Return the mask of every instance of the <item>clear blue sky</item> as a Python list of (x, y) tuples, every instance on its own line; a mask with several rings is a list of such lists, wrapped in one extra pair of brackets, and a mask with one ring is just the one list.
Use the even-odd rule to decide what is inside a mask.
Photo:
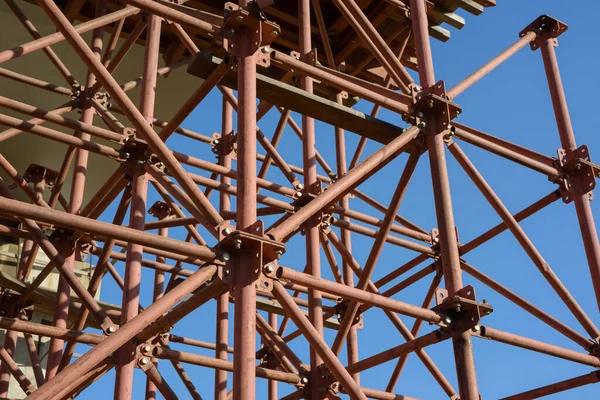
[[(578, 143), (589, 145), (593, 159), (600, 149), (596, 116), (600, 83), (592, 77), (600, 60), (597, 27), (600, 6), (596, 1), (568, 2), (557, 0), (500, 1), (478, 18), (464, 13), (468, 23), (462, 31), (452, 30), (452, 40), (445, 44), (436, 41), (432, 43), (437, 79), (445, 79), (447, 87), (451, 87), (516, 40), (519, 32), (539, 15), (549, 14), (569, 24), (569, 30), (561, 38), (557, 52)], [(456, 100), (465, 110), (459, 120), (464, 123), (552, 156), (560, 146), (540, 53), (525, 49)], [(495, 399), (589, 372), (592, 368), (498, 343), (474, 339), (475, 358), (480, 389), (484, 399)], [(559, 201), (523, 223), (524, 229), (557, 274), (595, 322), (600, 322), (573, 206)], [(465, 257), (470, 263), (580, 332), (584, 332), (511, 235), (505, 233)], [(464, 150), (512, 212), (517, 212), (557, 188), (543, 176), (461, 142)], [(466, 242), (498, 223), (499, 218), (450, 155), (449, 168), (455, 216), (461, 241)], [(576, 350), (581, 350), (562, 336), (481, 284), (476, 283), (478, 299), (486, 298), (496, 311), (482, 322), (486, 325)], [(420, 162), (401, 208), (401, 214), (428, 229), (436, 227), (428, 164), (425, 155)], [(366, 327), (359, 333), (360, 359), (405, 342), (381, 311), (373, 309), (365, 315)], [(417, 358), (412, 354), (395, 392), (425, 399), (442, 399), (446, 396)], [(173, 333), (214, 342), (214, 301), (182, 320)], [(214, 91), (183, 125), (206, 135), (220, 131), (220, 96)], [(362, 186), (363, 191), (388, 204), (406, 159), (404, 154)], [(373, 275), (378, 279), (414, 256), (413, 252), (387, 245)], [(426, 350), (456, 389), (456, 382), (451, 343), (447, 341)], [(317, 122), (317, 147), (330, 164), (335, 165), (333, 127)], [(361, 374), (363, 386), (384, 390), (394, 365), (394, 361)], [(213, 370), (190, 366), (185, 368), (205, 399), (212, 398)], [(298, 166), (301, 162), (300, 142), (288, 127), (280, 149), (287, 161)], [(282, 259), (282, 264), (298, 269), (304, 268), (303, 237), (290, 240), (288, 253)], [(206, 147), (175, 136), (169, 142), (172, 148), (212, 160), (214, 156)], [(113, 371), (81, 396), (86, 399), (112, 397), (114, 375)], [(429, 277), (395, 297), (413, 304), (420, 304), (430, 282)], [(598, 399), (599, 387), (593, 385), (552, 397), (556, 399)], [(186, 390), (168, 362), (161, 361), (160, 370), (182, 398), (186, 398)], [(363, 264), (373, 240), (353, 235), (354, 256)], [(106, 278), (101, 295), (104, 301), (120, 303), (120, 291)], [(144, 270), (141, 303), (148, 305), (151, 298), (152, 270)], [(259, 125), (271, 137), (279, 114), (272, 110)], [(134, 399), (143, 399), (145, 378), (136, 370)], [(298, 338), (292, 346), (308, 364), (307, 344)], [(351, 208), (379, 215), (358, 200), (352, 200)], [(348, 153), (352, 156), (358, 137), (347, 132)], [(384, 111), (379, 116), (393, 123), (403, 124), (397, 115)], [(258, 381), (257, 399), (266, 398), (266, 381)], [(267, 178), (284, 183), (282, 175), (273, 167)], [(361, 101), (356, 108), (369, 113), (372, 106)], [(322, 267), (325, 277), (332, 279), (323, 254)], [(279, 384), (280, 396), (294, 388)], [(180, 230), (173, 230), (173, 236), (183, 239), (186, 234)], [(149, 206), (158, 198), (151, 190)], [(331, 342), (334, 332), (326, 331), (326, 339)], [(374, 151), (378, 146), (369, 144), (367, 153)], [(187, 348), (211, 356), (213, 352)], [(600, 211), (595, 201), (593, 207), (597, 216)], [(475, 283), (465, 275), (465, 284)], [(412, 320), (403, 318), (407, 325), (412, 326)], [(433, 328), (424, 326), (422, 334)]]

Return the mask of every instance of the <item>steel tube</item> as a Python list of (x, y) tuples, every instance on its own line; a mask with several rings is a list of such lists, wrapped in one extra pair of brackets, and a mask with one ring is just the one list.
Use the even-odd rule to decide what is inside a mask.
[(391, 161), (391, 158), (412, 144), (413, 139), (417, 136), (419, 131), (416, 127), (411, 127), (400, 136), (381, 148), (360, 164), (337, 181), (329, 186), (328, 190), (324, 192), (300, 210), (294, 214), (282, 224), (267, 233), (276, 239), (280, 239), (287, 236), (325, 206), (334, 202), (342, 196), (349, 190), (362, 182)]
[(57, 328), (53, 326), (41, 324), (4, 317), (0, 317), (0, 328), (17, 332), (46, 337), (51, 337), (61, 338), (66, 341), (72, 341), (89, 345), (94, 345), (100, 343), (104, 338), (104, 336), (100, 335), (81, 332), (61, 328)]
[(149, 368), (143, 370), (146, 375), (148, 379), (155, 387), (150, 387), (150, 390), (147, 389), (146, 393), (147, 393), (146, 399), (148, 399), (148, 393), (150, 392), (155, 393), (151, 396), (156, 396), (155, 390), (158, 389), (163, 396), (164, 396), (166, 400), (177, 400), (178, 398), (173, 390), (167, 383), (158, 370), (154, 365)]
[(35, 387), (33, 385), (21, 370), (18, 365), (7, 351), (2, 347), (0, 347), (0, 358), (2, 361), (2, 367), (8, 369), (26, 395), (29, 395), (35, 391)]
[[(65, 40), (65, 36), (60, 31), (21, 45), (12, 49), (7, 50), (0, 52), (0, 64), (22, 56), (43, 48), (56, 44)], [(78, 34), (82, 34), (104, 26), (136, 14), (141, 11), (133, 7), (126, 7), (119, 10), (85, 22), (73, 27)]]
[[(549, 39), (544, 41), (541, 49), (556, 120), (562, 147), (569, 152), (575, 151), (577, 147), (569, 113), (555, 50), (555, 39)], [(578, 176), (571, 179), (577, 182), (578, 188), (574, 190), (573, 197), (587, 259), (599, 309), (600, 309), (600, 247), (597, 232), (587, 191), (582, 186), (583, 177)]]
[(529, 400), (547, 396), (591, 384), (598, 383), (600, 380), (600, 371), (593, 371), (593, 372), (573, 378), (553, 383), (549, 385), (542, 387), (518, 394), (502, 398), (501, 400)]
[[(460, 259), (458, 248), (458, 241), (454, 219), (445, 152), (443, 127), (439, 123), (441, 119), (429, 112), (426, 118), (427, 127), (425, 131), (426, 142), (429, 155), (437, 223), (440, 235), (440, 245), (445, 284), (448, 294), (452, 296), (463, 287)], [(420, 83), (426, 93), (436, 85), (428, 29), (427, 6), (425, 0), (410, 0), (410, 4), (413, 33), (419, 68)], [(460, 395), (463, 400), (479, 400), (479, 395), (470, 331), (463, 332), (455, 331), (453, 335), (453, 345)]]
[(317, 279), (309, 275), (280, 266), (275, 272), (278, 278), (336, 295), (341, 297), (387, 310), (416, 318), (421, 318), (434, 323), (439, 323), (442, 319), (440, 315), (433, 311), (395, 300), (379, 295), (343, 285), (327, 280), (321, 278)]
[(477, 82), (517, 52), (532, 42), (537, 39), (537, 33), (533, 31), (530, 31), (497, 56), (450, 89), (447, 94), (450, 99), (454, 99), (455, 98)]
[(360, 372), (384, 363), (399, 357), (404, 356), (419, 349), (438, 343), (451, 337), (451, 333), (446, 330), (442, 330), (438, 329), (420, 337), (395, 347), (376, 354), (346, 367), (347, 370), (352, 373), (356, 372)]
[(557, 331), (589, 351), (594, 344), (592, 340), (588, 339), (549, 314), (538, 308), (507, 288), (481, 272), (469, 264), (463, 261), (461, 264), (462, 270), (472, 276), (508, 299), (520, 307), (545, 323)]
[(322, 338), (320, 334), (305, 317), (301, 312), (297, 305), (293, 302), (291, 297), (279, 282), (274, 281), (273, 286), (273, 292), (276, 297), (286, 312), (294, 322), (310, 344), (313, 349), (317, 351), (322, 360), (326, 363), (332, 373), (353, 399), (361, 399), (366, 400), (367, 398), (336, 356), (327, 345)]
[(119, 227), (111, 224), (74, 215), (67, 215), (61, 212), (36, 206), (5, 198), (0, 198), (0, 210), (21, 217), (57, 225), (67, 228), (80, 231), (88, 232), (101, 237), (111, 237), (120, 240), (133, 242), (145, 246), (161, 250), (170, 251), (201, 260), (210, 260), (214, 259), (215, 255), (209, 248), (179, 241), (178, 240), (161, 238), (160, 236), (125, 227)]
[(208, 217), (217, 225), (224, 221), (213, 206), (192, 181), (183, 168), (170, 152), (168, 148), (152, 128), (141, 113), (98, 59), (94, 58), (93, 53), (63, 14), (57, 5), (48, 0), (38, 0), (39, 4), (61, 32), (65, 35), (69, 43), (94, 74), (119, 107), (130, 120), (141, 136), (145, 139), (149, 146), (160, 158), (176, 179), (188, 193), (199, 209), (206, 211)]
[[(195, 354), (187, 353), (174, 350), (162, 347), (156, 347), (153, 354), (158, 358), (174, 360), (190, 364), (198, 365), (210, 368), (218, 368), (230, 372), (234, 372), (234, 363), (232, 362)], [(297, 374), (278, 371), (259, 367), (255, 367), (255, 373), (256, 377), (267, 379), (271, 379), (295, 385), (300, 384), (300, 376)]]
[[(257, 56), (254, 42), (261, 40), (254, 31), (248, 30), (242, 34), (238, 33), (234, 40), (238, 50), (238, 132), (237, 140), (238, 148), (238, 174), (236, 227), (241, 230), (248, 229), (256, 222), (256, 111), (256, 68)], [(234, 348), (233, 399), (240, 400), (256, 397), (255, 384), (256, 370), (255, 366), (256, 336), (255, 316), (256, 312), (256, 289), (252, 269), (247, 266), (253, 263), (251, 251), (244, 251), (234, 256), (233, 264), (236, 271), (236, 284), (233, 291), (236, 302), (234, 309)], [(250, 0), (239, 0), (239, 6), (246, 9)]]
[(481, 330), (478, 336), (483, 338), (488, 339), (537, 352), (575, 362), (597, 368), (600, 368), (600, 359), (597, 357), (556, 346), (543, 342), (499, 330), (485, 326), (481, 326)]
[(586, 331), (591, 337), (596, 338), (600, 336), (600, 332), (575, 299), (556, 275), (521, 227), (509, 211), (479, 172), (466, 156), (459, 146), (454, 142), (449, 147), (450, 151), (467, 174), (475, 184), (496, 212), (506, 224), (521, 246), (538, 269), (554, 290)]
[(213, 266), (208, 266), (199, 270), (172, 290), (168, 292), (160, 299), (119, 329), (73, 363), (68, 366), (30, 396), (32, 400), (48, 400), (60, 397), (69, 381), (79, 375), (81, 371), (93, 368), (117, 349), (143, 329), (147, 327), (171, 307), (212, 277), (217, 269)]

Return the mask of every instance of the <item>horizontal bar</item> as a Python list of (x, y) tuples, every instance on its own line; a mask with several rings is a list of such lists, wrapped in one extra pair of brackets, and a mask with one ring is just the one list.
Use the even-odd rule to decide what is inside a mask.
[(591, 373), (558, 382), (522, 393), (503, 398), (500, 400), (529, 400), (547, 396), (591, 384), (598, 383), (600, 380), (600, 371), (593, 371)]
[[(185, 363), (203, 366), (210, 368), (224, 370), (229, 372), (233, 372), (233, 362), (200, 355), (183, 352), (178, 351), (163, 347), (155, 347), (154, 352), (154, 356), (163, 359), (174, 360)], [(299, 385), (301, 382), (301, 377), (297, 374), (273, 370), (260, 367), (256, 367), (256, 376), (260, 378), (270, 379), (295, 385)]]
[(382, 296), (324, 279), (292, 270), (286, 267), (279, 266), (276, 270), (277, 279), (286, 280), (314, 289), (333, 294), (340, 297), (383, 309), (389, 311), (425, 320), (434, 323), (440, 323), (442, 320), (442, 316), (436, 312)]
[(60, 226), (78, 231), (86, 232), (103, 237), (109, 237), (162, 250), (171, 251), (206, 261), (214, 259), (216, 255), (210, 248), (180, 241), (121, 226), (117, 226), (107, 223), (50, 209), (40, 207), (10, 199), (0, 198), (0, 210), (23, 218), (27, 218)]
[(473, 335), (483, 338), (488, 339), (537, 352), (559, 358), (579, 363), (597, 368), (600, 368), (600, 358), (591, 355), (581, 353), (532, 339), (502, 331), (485, 326), (481, 326), (480, 334), (473, 333)]
[(5, 317), (0, 317), (0, 329), (12, 330), (39, 336), (61, 339), (67, 341), (75, 342), (90, 345), (94, 345), (99, 343), (104, 339), (104, 335), (100, 335), (74, 331), (67, 329), (25, 321), (13, 319)]

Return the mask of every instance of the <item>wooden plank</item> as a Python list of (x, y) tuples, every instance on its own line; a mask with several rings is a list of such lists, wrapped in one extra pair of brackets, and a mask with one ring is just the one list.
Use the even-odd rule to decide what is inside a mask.
[(464, 27), (466, 22), (464, 18), (454, 13), (444, 9), (438, 6), (437, 6), (428, 12), (431, 17), (440, 22), (444, 22), (453, 27), (460, 30)]
[[(384, 144), (388, 143), (403, 132), (402, 128), (369, 116), (361, 112), (317, 95), (312, 95), (296, 87), (257, 73), (257, 95), (260, 99), (314, 118), (331, 125), (341, 128)], [(199, 53), (189, 67), (187, 72), (200, 78), (204, 79), (220, 64), (221, 60), (208, 54)], [(220, 84), (227, 87), (237, 90), (237, 73), (232, 71), (224, 77)]]
[(472, 0), (447, 0), (447, 2), (461, 8), (474, 15), (480, 15), (484, 10), (484, 6)]

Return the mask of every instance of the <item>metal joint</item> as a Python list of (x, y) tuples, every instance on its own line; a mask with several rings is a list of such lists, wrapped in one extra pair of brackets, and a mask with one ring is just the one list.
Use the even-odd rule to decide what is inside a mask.
[(174, 215), (173, 209), (166, 203), (161, 201), (157, 201), (149, 208), (148, 213), (156, 218), (160, 220), (165, 219)]
[(51, 188), (55, 185), (58, 175), (57, 171), (50, 169), (40, 165), (34, 164), (30, 164), (25, 172), (23, 177), (26, 181), (34, 184), (43, 182), (45, 187)]
[(573, 199), (573, 194), (580, 195), (586, 195), (589, 200), (593, 200), (593, 194), (592, 192), (596, 185), (596, 177), (600, 175), (600, 167), (592, 162), (587, 145), (583, 145), (576, 149), (569, 151), (562, 148), (558, 149), (558, 157), (556, 161), (557, 166), (563, 173), (563, 180), (558, 182), (561, 186), (561, 196), (564, 203), (570, 203)]
[(223, 48), (229, 53), (239, 57), (240, 55), (240, 38), (243, 36), (252, 35), (252, 47), (250, 51), (254, 54), (261, 46), (264, 50), (259, 53), (257, 59), (257, 64), (266, 68), (270, 66), (270, 44), (282, 33), (279, 25), (267, 20), (265, 15), (261, 11), (256, 2), (252, 2), (247, 9), (243, 8), (233, 2), (227, 2), (224, 7), (224, 20), (222, 28), (223, 36)]
[(276, 262), (286, 250), (284, 243), (276, 241), (264, 235), (264, 229), (262, 221), (259, 220), (245, 230), (236, 230), (226, 223), (218, 227), (219, 241), (215, 248), (217, 254), (219, 258), (224, 264), (222, 276), (224, 282), (235, 285), (235, 278), (238, 274), (233, 273), (232, 269), (236, 267), (236, 260), (243, 255), (251, 262), (241, 267), (249, 269), (253, 272), (256, 288), (262, 291), (271, 291), (273, 284), (270, 276), (265, 276), (264, 271), (271, 268), (274, 272), (277, 267)]
[(530, 32), (536, 32), (537, 36), (535, 40), (531, 42), (530, 46), (533, 51), (537, 50), (543, 42), (549, 39), (556, 39), (568, 29), (568, 25), (548, 15), (541, 15), (523, 30), (519, 33), (519, 37), (523, 37)]
[[(425, 91), (414, 85), (411, 92), (413, 103), (412, 107), (414, 112), (412, 119), (409, 117), (410, 122), (414, 123), (418, 128), (427, 132), (434, 134), (441, 132), (447, 133), (451, 128), (450, 122), (461, 114), (462, 108), (450, 100), (446, 93), (445, 85), (444, 81), (440, 81)], [(427, 127), (427, 121), (433, 120), (437, 122), (437, 129), (432, 129), (432, 127)]]
[(488, 304), (485, 299), (481, 302), (476, 301), (475, 289), (469, 285), (457, 291), (454, 296), (450, 297), (447, 290), (440, 288), (436, 290), (436, 306), (431, 309), (445, 316), (443, 323), (448, 326), (462, 332), (469, 330), (479, 331), (479, 322), (482, 317), (493, 313), (493, 307)]

